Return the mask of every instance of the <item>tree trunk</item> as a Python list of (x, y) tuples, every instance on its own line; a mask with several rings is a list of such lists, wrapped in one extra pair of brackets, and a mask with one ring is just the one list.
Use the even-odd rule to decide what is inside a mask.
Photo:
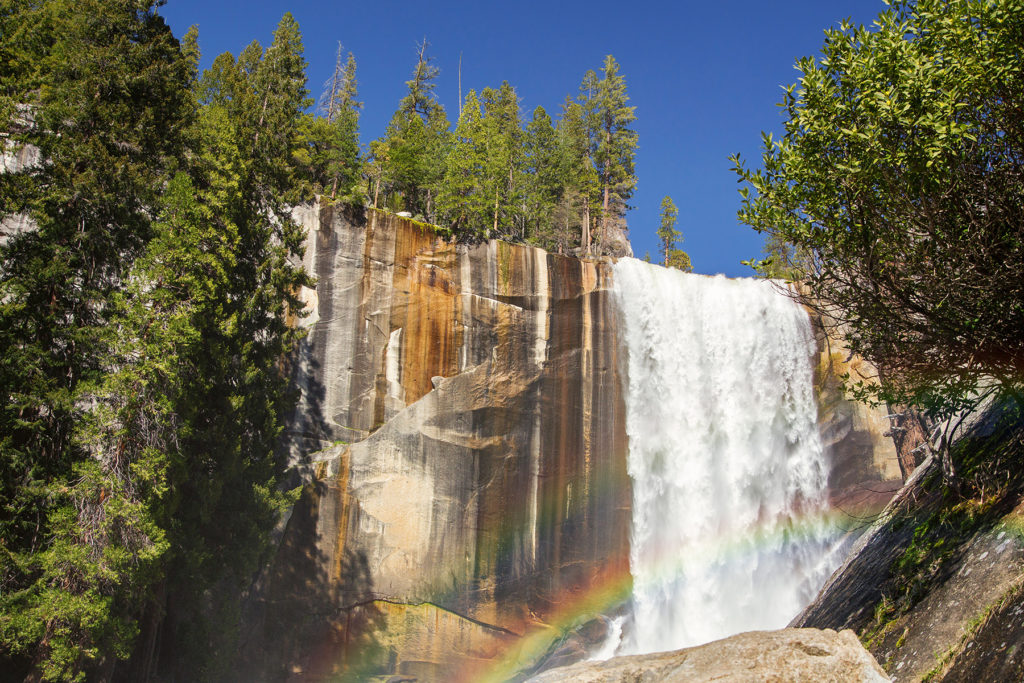
[[(600, 242), (602, 251), (607, 243), (607, 226), (609, 211), (610, 187), (610, 163), (606, 161), (603, 173), (603, 187), (602, 220), (600, 236)], [(612, 135), (610, 130), (606, 130), (606, 143), (610, 149)]]
[(268, 105), (269, 97), (269, 92), (264, 97), (260, 117), (257, 126), (257, 130), (256, 134), (254, 138), (254, 146), (258, 145), (258, 141), (259, 137), (264, 121), (266, 110)]
[(498, 220), (499, 198), (499, 192), (497, 188), (495, 191), (494, 209), (493, 220), (493, 234), (497, 234), (498, 226)]
[(155, 588), (153, 601), (148, 603), (140, 621), (140, 632), (130, 660), (123, 666), (119, 666), (114, 680), (130, 682), (152, 680), (154, 672), (157, 644), (165, 612), (166, 596), (166, 581), (161, 581)]
[(589, 255), (591, 246), (590, 235), (590, 210), (589, 201), (586, 201), (584, 207), (584, 212), (582, 224), (581, 245), (584, 255)]

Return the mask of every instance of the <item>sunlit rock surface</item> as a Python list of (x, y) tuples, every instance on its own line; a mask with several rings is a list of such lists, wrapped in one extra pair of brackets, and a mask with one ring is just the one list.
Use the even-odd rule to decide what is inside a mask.
[[(891, 416), (887, 406), (872, 407), (854, 400), (843, 390), (844, 377), (851, 383), (863, 382), (870, 384), (878, 382), (878, 370), (870, 363), (849, 350), (836, 323), (819, 311), (810, 311), (818, 350), (815, 378), (821, 437), (831, 464), (829, 480), (830, 501), (842, 524), (855, 533), (863, 531), (883, 509), (924, 456), (913, 452), (924, 437), (916, 414), (908, 413), (904, 416)], [(901, 436), (899, 449), (893, 437), (894, 433)]]
[[(300, 398), (284, 440), (301, 498), (283, 524), (274, 562), (258, 576), (243, 616), (239, 673), (246, 680), (332, 680), (340, 676), (400, 675), (421, 680), (503, 680), (518, 671), (537, 670), (568, 632), (616, 609), (630, 594), (629, 542), (632, 490), (627, 470), (622, 357), (610, 262), (557, 256), (532, 247), (495, 242), (459, 246), (437, 236), (430, 227), (382, 212), (351, 215), (313, 205), (297, 207), (293, 216), (309, 230), (304, 264), (318, 285), (300, 292), (309, 314), (292, 320), (310, 332), (289, 366)], [(859, 471), (866, 457), (875, 483), (892, 474), (888, 462), (853, 428), (839, 428), (830, 442), (846, 470)], [(850, 437), (861, 445), (841, 451)]]
[(578, 683), (630, 683), (727, 681), (734, 682), (769, 681), (783, 683), (879, 683), (889, 680), (872, 656), (864, 649), (853, 632), (848, 630), (840, 632), (812, 629), (787, 629), (778, 631), (747, 632), (696, 647), (662, 653), (621, 657), (601, 662), (584, 662), (548, 671), (529, 679), (529, 683), (553, 683), (567, 681)]
[(518, 636), (552, 629), (564, 615), (596, 614), (623, 597), (629, 586), (628, 551), (630, 485), (626, 470), (624, 418), (607, 263), (554, 256), (536, 248), (495, 242), (455, 246), (409, 220), (370, 211), (365, 221), (305, 208), (296, 213), (310, 231), (305, 263), (318, 281), (317, 291), (302, 293), (317, 309), (299, 324), (314, 323), (293, 368), (302, 396), (288, 441), (293, 462), (311, 481), (291, 516), (273, 567), (260, 581), (243, 656), (252, 676), (274, 681), (290, 675), (312, 680), (346, 671), (414, 674), (429, 680), (472, 679)]
[[(4, 137), (0, 135), (0, 174), (7, 173), (20, 173), (32, 169), (40, 164), (40, 149), (32, 145), (15, 145)], [(19, 234), (36, 230), (37, 226), (29, 216), (23, 213), (16, 213), (0, 217), (0, 245), (4, 244), (13, 237)]]

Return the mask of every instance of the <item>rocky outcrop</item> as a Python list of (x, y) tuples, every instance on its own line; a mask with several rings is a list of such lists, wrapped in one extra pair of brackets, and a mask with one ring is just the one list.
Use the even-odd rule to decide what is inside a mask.
[(548, 671), (529, 679), (530, 683), (553, 683), (565, 681), (580, 683), (622, 683), (724, 681), (764, 681), (816, 683), (880, 683), (890, 680), (850, 630), (840, 632), (812, 629), (786, 629), (778, 631), (744, 633), (700, 646), (671, 652), (621, 657), (601, 662), (584, 662)]
[[(842, 329), (822, 311), (810, 310), (818, 351), (815, 369), (815, 381), (822, 441), (831, 462), (829, 482), (830, 502), (843, 526), (857, 534), (870, 525), (912, 473), (919, 461), (912, 452), (923, 438), (917, 416), (912, 411), (892, 410), (885, 406), (870, 406), (852, 399), (844, 389), (844, 383), (877, 383), (878, 371), (872, 364), (851, 352), (842, 337)], [(901, 437), (899, 449), (893, 438), (897, 434)], [(909, 429), (916, 424), (919, 431)]]
[(958, 492), (944, 486), (936, 463), (926, 459), (876, 523), (857, 542), (843, 566), (835, 572), (815, 600), (790, 626), (854, 629), (895, 681), (943, 680), (956, 681), (993, 680), (1019, 680), (1024, 667), (1019, 648), (1024, 647), (1024, 602), (1021, 589), (1024, 572), (1024, 477), (1019, 464), (1024, 458), (1024, 431), (1018, 421), (1019, 410), (995, 406), (975, 421), (954, 446), (964, 479)]
[(354, 671), (420, 676), (421, 680), (471, 679), (481, 665), (508, 649), (509, 641), (539, 632), (556, 638), (561, 615), (593, 616), (628, 591), (629, 487), (617, 339), (607, 263), (555, 256), (534, 248), (491, 241), (469, 246), (448, 243), (420, 224), (374, 211), (364, 219), (304, 207), (296, 215), (310, 229), (305, 264), (318, 279), (317, 292), (303, 292), (315, 311), (299, 323), (312, 326), (293, 370), (302, 395), (287, 441), (294, 467), (310, 481), (288, 522), (275, 563), (259, 583), (243, 656), (254, 680), (299, 676), (307, 681)]

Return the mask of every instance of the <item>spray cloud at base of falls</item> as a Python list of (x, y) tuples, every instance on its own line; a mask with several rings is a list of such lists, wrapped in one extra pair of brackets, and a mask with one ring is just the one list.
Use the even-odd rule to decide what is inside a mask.
[(633, 498), (630, 565), (633, 578), (632, 620), (618, 653), (644, 653), (692, 646), (744, 631), (781, 628), (807, 604), (835, 566), (833, 531), (826, 521), (828, 467), (818, 432), (811, 357), (815, 350), (808, 314), (769, 282), (694, 275), (655, 266), (633, 259), (621, 259), (614, 267), (614, 285), (628, 367), (625, 392)]

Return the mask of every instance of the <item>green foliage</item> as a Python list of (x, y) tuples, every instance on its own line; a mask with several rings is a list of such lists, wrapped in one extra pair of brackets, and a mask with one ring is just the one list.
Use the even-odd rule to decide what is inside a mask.
[(374, 204), (405, 208), (450, 228), (414, 223), (442, 236), (470, 240), (496, 235), (566, 250), (588, 246), (603, 189), (606, 217), (622, 209), (632, 187), (632, 107), (625, 107), (624, 85), (611, 57), (583, 103), (567, 99), (557, 126), (541, 107), (524, 130), (517, 92), (507, 83), (469, 95), (454, 134), (433, 92), (437, 72), (422, 44), (408, 89), (382, 140), (374, 141), (369, 165), (359, 156), (356, 60), (339, 56), (316, 113), (307, 92), (301, 35), (293, 16), (285, 13), (268, 48), (254, 41), (237, 55), (221, 54), (200, 77), (197, 29), (190, 29), (179, 44), (155, 9), (161, 2), (118, 0), (13, 0), (0, 9), (0, 119), (8, 148), (37, 147), (42, 163), (0, 177), (0, 217), (25, 214), (36, 228), (0, 243), (0, 668), (8, 678), (41, 680), (140, 679), (217, 680), (229, 679), (241, 594), (268, 550), (269, 531), (296, 495), (278, 490), (277, 440), (289, 402), (283, 361), (299, 337), (285, 321), (301, 312), (298, 290), (313, 284), (299, 266), (304, 235), (290, 217), (292, 205), (313, 195), (362, 204), (366, 173)]
[[(31, 38), (39, 68), (4, 84), (6, 123), (19, 142), (38, 145), (45, 163), (16, 174), (0, 175), (4, 212), (27, 212), (39, 227), (0, 246), (0, 375), (0, 507), (0, 665), (7, 674), (44, 680), (86, 680), (121, 667), (124, 678), (135, 678), (135, 669), (114, 662), (152, 651), (152, 642), (136, 642), (167, 614), (163, 638), (178, 659), (172, 666), (183, 680), (217, 675), (207, 664), (222, 658), (230, 625), (213, 621), (232, 606), (267, 546), (269, 530), (290, 497), (277, 491), (274, 449), (287, 399), (279, 363), (297, 337), (285, 323), (286, 311), (299, 309), (295, 289), (310, 282), (291, 262), (301, 251), (302, 234), (288, 216), (286, 202), (298, 194), (293, 160), (306, 96), (301, 40), (295, 22), (286, 14), (266, 52), (254, 43), (236, 61), (229, 54), (215, 60), (193, 93), (197, 54), (194, 30), (180, 47), (151, 6), (124, 2), (24, 4), (4, 21), (18, 30), (0, 34), (0, 51), (17, 52), (10, 40)], [(190, 631), (210, 634), (195, 652), (186, 646)]]
[(561, 187), (561, 195), (556, 205), (554, 219), (566, 237), (574, 231), (579, 235), (579, 246), (585, 253), (590, 251), (593, 217), (597, 212), (595, 207), (599, 206), (599, 186), (598, 175), (591, 158), (591, 136), (587, 112), (581, 104), (567, 97), (562, 106), (561, 117), (556, 127), (558, 151), (559, 176)]
[(152, 218), (163, 185), (182, 158), (190, 111), (187, 86), (191, 65), (152, 4), (129, 2), (21, 3), (4, 8), (0, 52), (14, 57), (5, 69), (0, 108), (13, 145), (35, 145), (45, 162), (16, 174), (0, 174), (0, 204), (4, 212), (30, 215), (38, 229), (16, 236), (0, 248), (0, 603), (0, 668), (53, 680), (81, 680), (102, 657), (127, 655), (134, 633), (134, 604), (166, 549), (166, 541), (124, 485), (101, 487), (106, 475), (102, 463), (92, 458), (84, 435), (91, 389), (102, 381), (115, 294), (153, 233)]
[(483, 131), (485, 191), (491, 199), (492, 209), (492, 233), (509, 238), (520, 238), (524, 236), (520, 222), (523, 190), (524, 137), (517, 93), (506, 81), (498, 89), (486, 88), (480, 93), (484, 112), (482, 123)]
[(692, 264), (689, 256), (685, 251), (678, 249), (673, 249), (667, 254), (664, 265), (667, 267), (678, 269), (687, 272), (692, 272)]
[(872, 29), (847, 25), (827, 31), (821, 58), (799, 59), (800, 82), (788, 88), (781, 105), (789, 118), (782, 139), (765, 134), (761, 170), (751, 171), (735, 156), (736, 171), (755, 191), (744, 188), (740, 220), (771, 237), (772, 268), (792, 276), (794, 269), (805, 273), (810, 293), (847, 330), (851, 349), (885, 369), (882, 398), (896, 403), (925, 405), (941, 417), (973, 402), (978, 383), (991, 383), (1017, 395), (1024, 386), (1024, 284), (1016, 274), (1024, 268), (1024, 189), (1019, 162), (1024, 144), (1024, 63), (1018, 58), (1024, 43), (1024, 4), (1019, 0), (945, 2), (940, 0), (894, 0)]
[(360, 156), (358, 130), (359, 110), (363, 104), (357, 101), (356, 61), (350, 52), (344, 67), (341, 61), (340, 45), (334, 73), (327, 83), (320, 104), (321, 117), (307, 113), (302, 116), (298, 134), (298, 145), (293, 154), (293, 159), (308, 195), (326, 195), (331, 201), (339, 200), (347, 204), (362, 205), (364, 199), (360, 184), (362, 167)]
[(606, 239), (606, 231), (610, 221), (621, 218), (628, 207), (626, 203), (636, 188), (636, 177), (634, 171), (634, 160), (638, 139), (637, 133), (630, 126), (636, 119), (634, 106), (629, 106), (624, 77), (619, 74), (619, 66), (612, 55), (606, 55), (601, 78), (593, 87), (594, 96), (585, 103), (593, 124), (592, 141), (594, 166), (600, 179), (602, 195), (602, 244)]
[(472, 240), (496, 236), (515, 241), (524, 240), (563, 253), (578, 245), (585, 254), (591, 251), (591, 236), (596, 216), (602, 215), (602, 227), (623, 219), (626, 203), (636, 185), (632, 167), (637, 135), (629, 126), (635, 118), (614, 58), (607, 57), (602, 79), (591, 71), (585, 76), (579, 103), (567, 98), (556, 126), (543, 108), (538, 107), (524, 129), (518, 97), (509, 83), (467, 94), (454, 134), (448, 132), (444, 112), (432, 94), (438, 71), (431, 63), (424, 44), (419, 47), (417, 64), (408, 88), (383, 137), (370, 143), (372, 158), (367, 167), (374, 207), (383, 206), (393, 211), (406, 210), (451, 228), (459, 239)]
[(491, 204), (485, 183), (486, 165), (485, 131), (480, 103), (474, 90), (470, 90), (465, 99), (455, 131), (453, 143), (447, 157), (445, 175), (439, 189), (437, 203), (439, 212), (448, 217), (448, 222), (457, 236), (466, 239), (476, 236), (486, 236)]
[(661, 203), (660, 223), (657, 234), (661, 243), (660, 248), (663, 259), (663, 263), (666, 262), (669, 254), (680, 240), (681, 234), (676, 228), (678, 217), (678, 210), (670, 196), (665, 196)]
[(543, 107), (537, 106), (526, 128), (524, 140), (524, 171), (529, 180), (524, 183), (523, 212), (524, 232), (531, 237), (531, 241), (544, 248), (564, 253), (571, 240), (568, 229), (564, 229), (555, 218), (555, 208), (563, 192), (558, 137), (551, 118)]
[(678, 210), (671, 198), (667, 196), (662, 199), (660, 225), (657, 233), (661, 242), (660, 249), (663, 259), (663, 266), (675, 268), (688, 272), (692, 271), (692, 265), (688, 254), (677, 247), (682, 240), (681, 233), (675, 228), (678, 217)]
[(371, 144), (371, 152), (376, 162), (371, 173), (375, 176), (374, 207), (381, 188), (387, 195), (394, 195), (401, 199), (401, 208), (435, 221), (435, 201), (438, 189), (445, 172), (445, 162), (451, 142), (448, 119), (443, 108), (433, 95), (434, 83), (439, 71), (427, 53), (428, 44), (424, 41), (418, 48), (417, 63), (411, 79), (406, 83), (408, 91), (388, 125), (384, 138)]

